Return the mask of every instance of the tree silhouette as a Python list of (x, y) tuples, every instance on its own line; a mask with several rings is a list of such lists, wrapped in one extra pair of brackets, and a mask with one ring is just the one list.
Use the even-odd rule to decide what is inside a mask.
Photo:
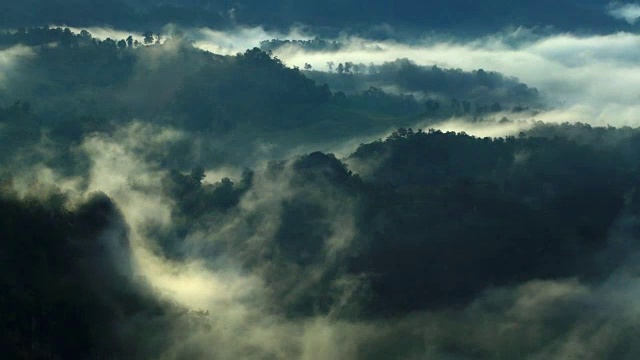
[(150, 45), (148, 44), (153, 44), (154, 40), (154, 36), (153, 32), (149, 31), (147, 31), (142, 34), (144, 44)]
[(327, 65), (330, 72), (333, 72), (334, 65), (335, 65), (333, 61), (329, 61), (328, 63), (327, 61)]

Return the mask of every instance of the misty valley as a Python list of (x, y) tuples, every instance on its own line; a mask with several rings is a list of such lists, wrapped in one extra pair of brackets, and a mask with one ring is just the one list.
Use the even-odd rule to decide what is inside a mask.
[(499, 0), (471, 3), (460, 1), (328, 1), (324, 3), (275, 1), (269, 5), (249, 0), (230, 3), (197, 0), (21, 1), (0, 0), (0, 337), (6, 359), (436, 359), (640, 359), (640, 267), (640, 97), (640, 37), (636, 27), (640, 6), (634, 2), (574, 1), (509, 3)]

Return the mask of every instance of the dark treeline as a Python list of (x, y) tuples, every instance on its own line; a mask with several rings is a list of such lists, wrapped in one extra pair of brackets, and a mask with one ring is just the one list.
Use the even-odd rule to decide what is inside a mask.
[(308, 40), (283, 40), (277, 39), (265, 40), (260, 42), (260, 49), (264, 51), (275, 51), (283, 47), (289, 46), (301, 49), (307, 51), (337, 51), (343, 48), (342, 44), (336, 41), (328, 41), (316, 37), (316, 38)]
[(90, 45), (99, 45), (107, 47), (128, 47), (141, 45), (137, 40), (134, 41), (131, 36), (128, 40), (124, 40), (117, 41), (109, 38), (104, 40), (95, 39), (88, 31), (84, 30), (77, 34), (72, 32), (69, 28), (33, 27), (35, 28), (20, 28), (14, 32), (5, 32), (0, 35), (0, 46), (5, 47), (20, 44), (30, 46), (48, 45), (53, 43), (63, 47), (76, 47)]
[(408, 59), (399, 59), (392, 62), (387, 62), (381, 65), (345, 63), (329, 63), (330, 72), (309, 71), (304, 73), (313, 79), (321, 83), (326, 83), (335, 91), (342, 91), (349, 94), (365, 91), (370, 87), (385, 88), (393, 87), (404, 93), (419, 94), (434, 101), (445, 102), (448, 108), (450, 101), (452, 112), (460, 114), (480, 114), (489, 110), (500, 111), (504, 109), (516, 107), (541, 107), (541, 100), (537, 89), (528, 87), (516, 78), (510, 78), (498, 73), (481, 69), (470, 72), (466, 72), (459, 69), (443, 69), (436, 66), (420, 66)]
[[(64, 48), (76, 48), (91, 45), (106, 48), (119, 48), (121, 49), (154, 44), (159, 45), (163, 39), (163, 34), (146, 31), (141, 34), (143, 40), (139, 41), (130, 35), (125, 39), (114, 39), (108, 38), (101, 40), (93, 37), (91, 33), (86, 30), (82, 30), (78, 33), (74, 33), (68, 28), (44, 26), (46, 27), (36, 27), (26, 28), (22, 27), (13, 32), (7, 31), (0, 33), (0, 48), (17, 45), (38, 46), (60, 46)], [(178, 39), (182, 39), (183, 35), (179, 30), (172, 35)]]

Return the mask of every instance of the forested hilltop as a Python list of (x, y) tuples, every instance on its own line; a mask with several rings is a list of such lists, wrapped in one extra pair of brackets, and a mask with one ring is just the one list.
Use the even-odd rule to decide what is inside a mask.
[[(243, 138), (226, 146), (240, 151), (244, 156), (254, 150), (250, 140), (260, 139), (266, 143), (286, 143), (286, 147), (376, 134), (401, 126), (412, 126), (419, 121), (436, 122), (454, 116), (472, 116), (477, 120), (498, 114), (540, 109), (543, 105), (537, 91), (517, 81), (494, 72), (433, 69), (422, 69), (405, 60), (383, 65), (360, 79), (349, 73), (309, 73), (316, 81), (311, 80), (300, 69), (288, 67), (270, 53), (255, 48), (233, 56), (221, 56), (198, 49), (178, 31), (170, 37), (145, 32), (141, 41), (129, 38), (97, 40), (87, 30), (77, 34), (62, 28), (30, 28), (0, 35), (0, 47), (16, 57), (0, 91), (6, 112), (18, 111), (31, 121), (13, 122), (19, 131), (38, 137), (41, 129), (48, 130), (53, 138), (75, 141), (94, 130), (106, 130), (138, 118), (154, 124), (171, 126), (190, 132), (207, 133), (207, 137), (227, 141)], [(386, 93), (381, 87), (394, 85), (406, 90)], [(481, 89), (488, 89), (482, 97), (474, 96)], [(345, 91), (332, 91), (328, 84), (334, 87)]]
[[(183, 33), (162, 34), (150, 32), (121, 39), (96, 39), (90, 32), (48, 27), (21, 29), (0, 34), (0, 283), (0, 340), (5, 354), (18, 359), (520, 359), (553, 359), (568, 358), (637, 359), (638, 317), (636, 305), (640, 224), (640, 128), (532, 120), (553, 111), (540, 91), (507, 74), (481, 69), (468, 71), (420, 65), (406, 58), (369, 65), (335, 61), (329, 71), (289, 67), (266, 48), (253, 48), (231, 56), (202, 51)], [(453, 125), (491, 133), (487, 136), (443, 129)]]

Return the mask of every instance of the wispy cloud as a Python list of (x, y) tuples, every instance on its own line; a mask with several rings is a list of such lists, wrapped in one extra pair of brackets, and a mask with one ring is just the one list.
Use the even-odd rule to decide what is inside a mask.
[(616, 2), (610, 4), (608, 12), (610, 15), (617, 19), (624, 20), (633, 26), (640, 18), (640, 5), (636, 3), (630, 3), (624, 4)]
[(188, 31), (190, 37), (194, 39), (196, 46), (208, 51), (219, 54), (228, 55), (232, 55), (260, 45), (261, 41), (277, 38), (309, 39), (313, 37), (300, 28), (292, 28), (286, 33), (275, 31), (268, 31), (261, 27), (247, 27), (239, 26), (232, 31), (224, 31), (205, 28), (196, 29)]
[(19, 45), (6, 49), (0, 51), (0, 90), (3, 90), (5, 83), (14, 73), (21, 60), (29, 57), (33, 56), (34, 52), (28, 47)]

